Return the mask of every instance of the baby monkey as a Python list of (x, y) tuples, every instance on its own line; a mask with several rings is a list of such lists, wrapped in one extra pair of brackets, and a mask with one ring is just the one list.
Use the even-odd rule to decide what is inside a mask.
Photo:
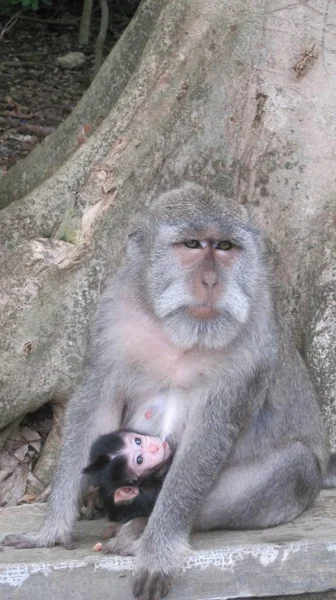
[[(89, 464), (83, 471), (89, 478), (89, 484), (97, 489), (98, 501), (107, 517), (112, 521), (124, 523), (139, 517), (149, 517), (153, 509), (165, 476), (168, 470), (172, 451), (167, 441), (162, 442), (161, 438), (138, 434), (131, 431), (123, 430), (103, 435), (97, 438), (91, 446)], [(87, 517), (92, 519), (95, 498), (93, 494), (88, 501)]]

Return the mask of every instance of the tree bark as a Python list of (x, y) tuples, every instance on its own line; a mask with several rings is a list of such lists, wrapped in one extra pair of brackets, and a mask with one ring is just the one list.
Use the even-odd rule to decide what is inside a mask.
[[(122, 254), (128, 228), (156, 194), (188, 179), (213, 187), (226, 196), (232, 196), (252, 210), (257, 221), (268, 235), (274, 260), (280, 307), (284, 310), (316, 384), (332, 442), (336, 446), (335, 405), (335, 290), (333, 280), (335, 238), (336, 56), (334, 49), (335, 12), (328, 1), (316, 0), (289, 3), (284, 0), (144, 0), (136, 17), (107, 60), (68, 123), (70, 133), (65, 135), (65, 123), (57, 134), (66, 138), (61, 152), (51, 140), (31, 155), (31, 168), (43, 171), (43, 176), (28, 176), (28, 189), (39, 184), (30, 194), (4, 208), (0, 214), (1, 272), (2, 285), (0, 327), (2, 387), (1, 427), (48, 401), (66, 401), (79, 379), (88, 325), (106, 276), (114, 273)], [(76, 151), (74, 140), (83, 115), (92, 114), (93, 133)], [(19, 198), (26, 184), (13, 185), (12, 197)], [(46, 153), (43, 167), (41, 153), (56, 151), (52, 174), (53, 155)], [(140, 15), (150, 15), (150, 22), (144, 22)]]

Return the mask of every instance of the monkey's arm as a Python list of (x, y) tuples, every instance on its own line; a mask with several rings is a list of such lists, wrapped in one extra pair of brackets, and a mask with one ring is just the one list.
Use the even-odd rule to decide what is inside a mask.
[(74, 525), (79, 513), (82, 476), (82, 471), (87, 463), (91, 445), (95, 438), (103, 433), (120, 428), (123, 405), (116, 393), (116, 386), (111, 373), (104, 375), (100, 370), (97, 374), (97, 369), (93, 369), (84, 379), (80, 388), (71, 399), (67, 413), (63, 445), (57, 471), (53, 482), (47, 515), (41, 528), (37, 533), (6, 536), (1, 543), (6, 546), (14, 546), (18, 548), (43, 547), (52, 546), (59, 543), (70, 549), (74, 548), (73, 537)]
[(196, 513), (219, 474), (239, 433), (239, 424), (245, 403), (244, 397), (248, 397), (247, 386), (236, 386), (236, 390), (227, 386), (226, 390), (209, 397), (207, 402), (192, 416), (183, 437), (181, 445), (174, 459), (140, 544), (138, 554), (138, 566), (135, 576), (133, 591), (134, 595), (142, 600), (150, 600), (158, 598), (167, 593), (171, 576), (180, 565), (188, 549), (188, 536)]

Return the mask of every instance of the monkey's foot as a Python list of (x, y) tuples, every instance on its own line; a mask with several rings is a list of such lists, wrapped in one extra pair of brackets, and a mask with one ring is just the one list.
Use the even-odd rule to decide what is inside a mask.
[(122, 524), (120, 523), (114, 522), (109, 525), (109, 526), (105, 528), (102, 534), (102, 538), (105, 540), (107, 540), (114, 537), (122, 526)]
[(6, 536), (1, 542), (2, 546), (13, 546), (18, 549), (33, 548), (50, 547), (59, 544), (63, 545), (67, 550), (73, 550), (75, 546), (73, 539), (72, 534), (54, 535), (41, 533), (26, 534), (11, 534)]
[(159, 600), (167, 595), (172, 583), (172, 578), (159, 571), (155, 571), (151, 573), (146, 569), (142, 569), (137, 571), (134, 577), (133, 590), (133, 594), (135, 598), (139, 598), (142, 600)]
[(115, 533), (115, 537), (104, 544), (103, 543), (102, 552), (109, 554), (116, 554), (124, 556), (134, 556), (138, 550), (139, 544), (139, 539), (146, 526), (148, 519), (140, 517), (121, 525), (117, 523), (118, 528)]
[(135, 556), (137, 547), (134, 541), (125, 539), (124, 537), (118, 538), (118, 537), (111, 539), (102, 545), (101, 551), (106, 554), (114, 554), (122, 556)]

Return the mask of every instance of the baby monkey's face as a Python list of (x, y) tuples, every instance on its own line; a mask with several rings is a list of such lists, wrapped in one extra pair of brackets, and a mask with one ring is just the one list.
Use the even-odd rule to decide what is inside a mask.
[(171, 450), (168, 443), (165, 440), (164, 442), (158, 437), (144, 435), (128, 432), (123, 435), (125, 443), (125, 451), (129, 468), (131, 470), (139, 477), (143, 477), (165, 463), (171, 455)]

